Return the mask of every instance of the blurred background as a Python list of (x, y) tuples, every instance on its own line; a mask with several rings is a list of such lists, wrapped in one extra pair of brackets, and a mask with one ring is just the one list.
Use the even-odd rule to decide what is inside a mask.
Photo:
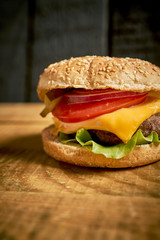
[(147, 60), (160, 67), (160, 14), (159, 1), (155, 0), (149, 1), (99, 0), (13, 0), (1, 0), (0, 3), (0, 102), (38, 102), (36, 90), (39, 77), (45, 67), (51, 63), (72, 57), (88, 55), (106, 55), (120, 57), (132, 57)]

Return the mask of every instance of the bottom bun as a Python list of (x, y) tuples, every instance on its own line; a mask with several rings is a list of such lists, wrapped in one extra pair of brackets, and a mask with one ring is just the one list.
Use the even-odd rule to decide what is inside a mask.
[(90, 167), (113, 168), (123, 168), (140, 166), (149, 164), (157, 161), (160, 160), (160, 144), (156, 143), (147, 144), (139, 146), (136, 146), (132, 152), (126, 156), (122, 158), (118, 159), (106, 158), (104, 155), (100, 154), (96, 154), (94, 153), (90, 150), (80, 146), (80, 145), (75, 143), (69, 144), (64, 144), (60, 142), (59, 143), (58, 137), (51, 133), (52, 126), (44, 129), (42, 132), (42, 136), (43, 146), (46, 153), (52, 157), (57, 160), (76, 165), (81, 166)]

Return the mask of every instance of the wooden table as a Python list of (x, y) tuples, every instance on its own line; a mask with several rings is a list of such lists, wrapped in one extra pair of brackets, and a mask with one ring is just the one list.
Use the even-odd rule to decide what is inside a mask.
[(0, 239), (14, 240), (33, 239), (76, 240), (87, 239), (97, 240), (112, 239), (116, 240), (121, 239), (154, 239), (160, 239), (160, 162), (155, 163), (147, 166), (131, 169), (121, 169), (117, 170), (107, 169), (93, 169), (74, 166), (58, 162), (50, 158), (43, 152), (40, 133), (43, 128), (52, 122), (50, 115), (45, 120), (39, 116), (39, 112), (43, 109), (43, 104), (1, 104), (0, 107)]

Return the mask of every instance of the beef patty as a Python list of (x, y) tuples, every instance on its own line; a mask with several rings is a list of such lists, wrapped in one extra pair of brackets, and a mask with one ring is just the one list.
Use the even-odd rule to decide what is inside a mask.
[[(153, 115), (147, 119), (141, 124), (137, 130), (140, 129), (145, 137), (146, 137), (153, 131), (157, 132), (157, 133), (160, 138), (160, 113)], [(114, 145), (118, 144), (122, 142), (120, 138), (119, 138), (114, 134), (113, 133), (101, 130), (90, 130), (90, 133), (93, 138), (95, 141), (99, 141), (108, 145)]]

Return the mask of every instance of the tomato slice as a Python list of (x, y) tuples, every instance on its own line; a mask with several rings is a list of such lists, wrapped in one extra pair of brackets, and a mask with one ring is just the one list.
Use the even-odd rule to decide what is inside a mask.
[(131, 91), (124, 91), (116, 90), (109, 88), (107, 89), (101, 89), (91, 90), (79, 89), (75, 89), (65, 94), (65, 101), (70, 104), (84, 103), (88, 103), (92, 101), (100, 101), (112, 99), (116, 99), (129, 97), (140, 96), (144, 95), (144, 93), (140, 93)]
[(103, 114), (110, 113), (121, 108), (125, 107), (129, 107), (138, 104), (142, 102), (146, 99), (147, 93), (142, 93), (144, 94), (128, 97), (124, 97), (117, 99), (109, 99), (101, 101), (92, 102), (88, 103), (77, 103), (71, 104), (67, 102), (66, 103), (65, 94), (64, 96), (52, 111), (53, 115), (63, 122), (71, 123), (78, 122), (94, 118)]

